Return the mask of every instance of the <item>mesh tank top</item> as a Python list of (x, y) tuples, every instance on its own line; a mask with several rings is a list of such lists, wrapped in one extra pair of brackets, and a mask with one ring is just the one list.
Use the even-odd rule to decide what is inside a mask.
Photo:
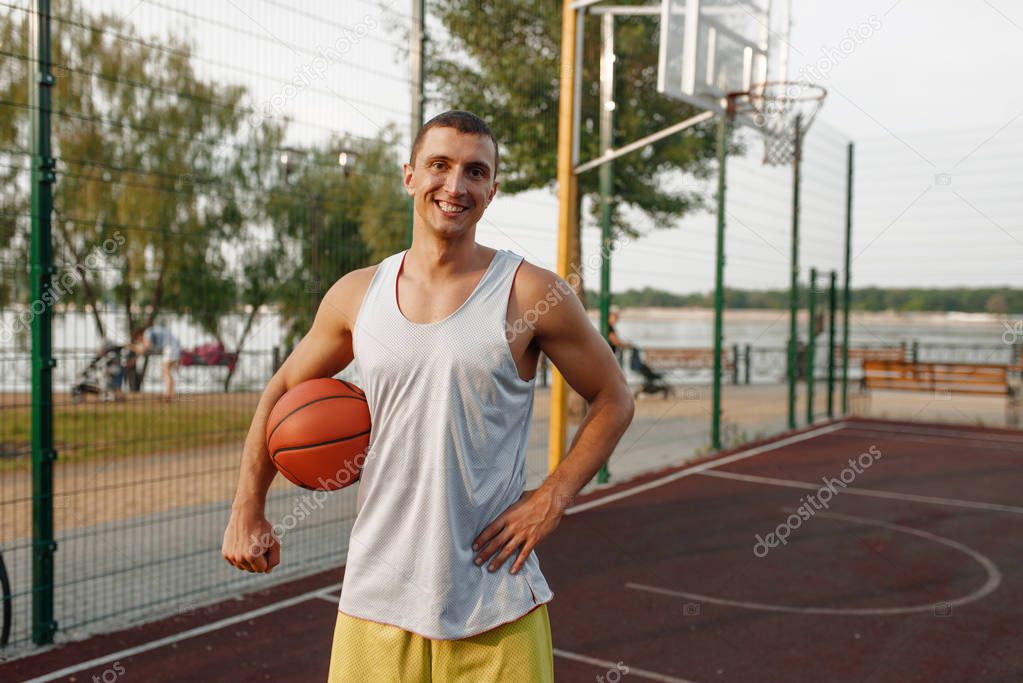
[(533, 552), (516, 576), (509, 573), (514, 553), (496, 573), (474, 564), (473, 539), (503, 511), (519, 499), (524, 489), (526, 451), (533, 404), (534, 380), (521, 380), (505, 335), (507, 307), (512, 282), (522, 257), (499, 249), (470, 297), (449, 317), (426, 324), (411, 323), (400, 311), (397, 302), (397, 277), (407, 251), (382, 260), (363, 300), (353, 332), (354, 357), (373, 421), (369, 452), (362, 472), (339, 609), (349, 615), (399, 627), (432, 639), (461, 639), (515, 620), (553, 597)]

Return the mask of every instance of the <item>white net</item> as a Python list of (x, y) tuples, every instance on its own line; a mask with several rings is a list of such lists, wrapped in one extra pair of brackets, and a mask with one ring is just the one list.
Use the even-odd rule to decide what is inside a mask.
[(795, 157), (797, 149), (797, 130), (801, 139), (811, 125), (827, 94), (823, 87), (811, 83), (794, 82), (770, 82), (754, 85), (744, 97), (746, 107), (751, 115), (752, 120), (764, 139), (764, 163), (768, 165), (785, 165), (791, 163)]

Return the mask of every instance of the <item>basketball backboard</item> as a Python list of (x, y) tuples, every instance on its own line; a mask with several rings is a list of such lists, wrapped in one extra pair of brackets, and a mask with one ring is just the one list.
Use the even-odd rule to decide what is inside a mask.
[(661, 0), (661, 31), (658, 78), (658, 91), (702, 109), (718, 112), (724, 111), (726, 94), (749, 91), (751, 85), (771, 80), (785, 80), (788, 42), (787, 0), (773, 0), (787, 11), (772, 14), (772, 0)]

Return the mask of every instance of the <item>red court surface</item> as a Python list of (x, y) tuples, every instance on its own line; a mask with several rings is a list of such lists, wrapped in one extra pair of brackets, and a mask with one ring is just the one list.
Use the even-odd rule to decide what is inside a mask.
[[(556, 595), (551, 607), (557, 681), (873, 681), (1023, 681), (1023, 502), (1023, 432), (849, 419), (814, 428), (596, 492), (582, 499), (540, 550), (542, 567)], [(0, 679), (155, 681), (325, 680), (341, 570), (152, 624), (66, 646), (0, 667)], [(754, 546), (773, 533), (787, 536), (784, 544)]]

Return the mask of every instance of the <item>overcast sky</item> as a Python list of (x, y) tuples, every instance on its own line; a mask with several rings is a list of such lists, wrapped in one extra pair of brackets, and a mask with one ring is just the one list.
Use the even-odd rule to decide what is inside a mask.
[[(801, 266), (831, 269), (842, 265), (846, 142), (856, 142), (853, 282), (857, 285), (911, 286), (1023, 285), (1023, 164), (1023, 92), (1012, 72), (1023, 60), (1023, 3), (1006, 0), (794, 0), (789, 77), (802, 76), (826, 86), (831, 93), (807, 140), (803, 193)], [(92, 0), (89, 5), (127, 14), (147, 32), (184, 31), (196, 41), (202, 74), (248, 84), (258, 102), (281, 102), (275, 113), (293, 117), (292, 142), (310, 141), (336, 129), (370, 136), (386, 123), (408, 128), (407, 70), (399, 37), (386, 27), (407, 20), (407, 1), (389, 2), (385, 13), (373, 0), (309, 0), (300, 6), (269, 0), (233, 0), (205, 4), (179, 0)], [(791, 206), (790, 170), (761, 166), (759, 144), (753, 139), (749, 159), (730, 159), (727, 282), (740, 287), (782, 287), (787, 285)], [(650, 235), (618, 246), (613, 271), (613, 290), (647, 286), (680, 292), (707, 291), (713, 287), (714, 216), (692, 215), (673, 226), (653, 226), (638, 217), (635, 225)], [(549, 268), (555, 263), (556, 203), (551, 192), (537, 192), (496, 200), (478, 230), (480, 242), (513, 250)], [(342, 46), (342, 58), (298, 92), (279, 98), (286, 83), (308, 68), (323, 47)], [(584, 230), (584, 248), (591, 257), (598, 246), (596, 229)], [(364, 38), (338, 43), (359, 24), (369, 27)], [(585, 258), (589, 283), (596, 283), (597, 261)]]

